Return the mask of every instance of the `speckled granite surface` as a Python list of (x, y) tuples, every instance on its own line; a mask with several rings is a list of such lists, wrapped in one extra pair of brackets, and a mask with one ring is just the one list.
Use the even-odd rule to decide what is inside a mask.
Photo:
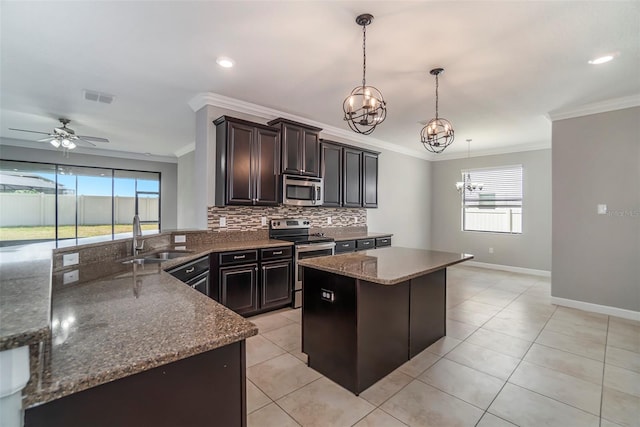
[(371, 238), (390, 237), (394, 234), (388, 233), (379, 233), (369, 232), (366, 226), (361, 227), (355, 226), (350, 227), (339, 227), (317, 228), (312, 229), (311, 232), (317, 232), (324, 233), (325, 236), (334, 238), (337, 241), (342, 241), (362, 239)]
[(385, 285), (393, 285), (473, 258), (474, 255), (397, 247), (387, 247), (378, 249), (325, 257), (310, 258), (299, 261), (299, 265), (368, 281)]
[[(31, 344), (32, 380), (23, 393), (23, 407), (35, 406), (79, 391), (241, 340), (256, 334), (257, 328), (242, 317), (182, 283), (163, 271), (214, 252), (285, 246), (291, 242), (269, 240), (265, 233), (252, 235), (256, 240), (234, 241), (217, 233), (189, 233), (186, 244), (179, 243), (185, 250), (185, 256), (161, 263), (151, 263), (142, 265), (121, 263), (128, 258), (112, 259), (122, 254), (123, 242), (105, 242), (106, 248), (99, 244), (57, 250), (53, 257), (60, 257), (65, 252), (81, 250), (81, 265), (52, 269), (52, 247), (25, 247), (22, 251), (5, 249), (0, 260), (0, 350)], [(64, 285), (64, 274), (77, 270), (77, 281)], [(149, 245), (150, 249), (141, 256), (159, 250), (158, 245)], [(174, 249), (175, 244), (164, 249)]]

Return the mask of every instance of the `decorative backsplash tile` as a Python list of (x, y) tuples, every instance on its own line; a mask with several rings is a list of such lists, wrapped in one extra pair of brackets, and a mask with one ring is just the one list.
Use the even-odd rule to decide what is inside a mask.
[[(311, 220), (311, 228), (343, 227), (366, 226), (367, 218), (367, 211), (363, 208), (351, 208), (305, 207), (278, 206), (268, 207), (238, 206), (227, 206), (223, 207), (212, 206), (208, 207), (208, 230), (222, 232), (231, 231), (251, 231), (263, 229), (268, 230), (268, 224), (271, 219), (286, 218), (303, 218)], [(225, 218), (226, 226), (220, 227), (220, 218)], [(267, 225), (262, 225), (262, 217), (266, 217)], [(331, 217), (331, 223), (328, 222)]]

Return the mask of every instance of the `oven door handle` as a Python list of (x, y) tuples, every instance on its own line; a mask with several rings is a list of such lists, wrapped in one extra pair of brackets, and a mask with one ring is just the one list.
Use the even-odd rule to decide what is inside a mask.
[(296, 245), (295, 247), (297, 252), (307, 252), (320, 250), (333, 249), (335, 248), (335, 242), (329, 242), (325, 243), (306, 244)]

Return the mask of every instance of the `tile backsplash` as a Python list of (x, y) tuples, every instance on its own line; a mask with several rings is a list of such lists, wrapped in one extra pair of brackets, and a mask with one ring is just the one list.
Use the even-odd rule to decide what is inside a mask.
[[(271, 219), (282, 218), (301, 218), (310, 219), (312, 228), (341, 227), (366, 226), (367, 218), (367, 211), (363, 208), (347, 208), (309, 207), (275, 206), (271, 207), (236, 206), (227, 206), (223, 207), (212, 206), (208, 207), (208, 230), (213, 231), (248, 231), (264, 229), (268, 231), (268, 223)], [(225, 218), (226, 226), (220, 227), (220, 218)], [(262, 225), (263, 216), (267, 221), (267, 225)]]

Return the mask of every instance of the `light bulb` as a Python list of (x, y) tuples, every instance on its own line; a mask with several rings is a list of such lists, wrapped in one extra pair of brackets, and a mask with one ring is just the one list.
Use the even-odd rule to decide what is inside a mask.
[(77, 147), (77, 146), (73, 141), (69, 141), (69, 143), (67, 147), (69, 149), (73, 149)]
[(68, 148), (68, 147), (70, 143), (69, 139), (65, 138), (63, 140), (62, 138), (61, 144), (64, 148)]
[(60, 141), (58, 139), (54, 139), (50, 141), (51, 145), (53, 145), (55, 148), (59, 148), (60, 146)]

